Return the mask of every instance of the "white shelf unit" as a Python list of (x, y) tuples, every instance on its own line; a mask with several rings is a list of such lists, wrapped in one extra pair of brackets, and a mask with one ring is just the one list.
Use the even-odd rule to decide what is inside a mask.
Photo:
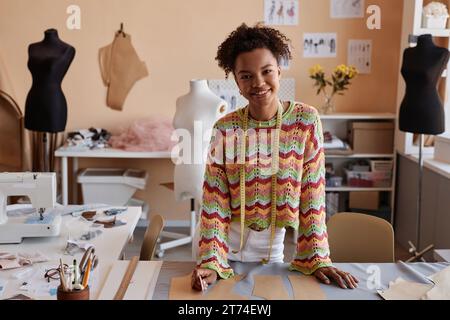
[[(393, 209), (395, 190), (395, 154), (393, 149), (392, 153), (382, 154), (373, 153), (367, 154), (349, 154), (345, 155), (339, 154), (330, 154), (325, 149), (325, 163), (332, 163), (335, 170), (336, 175), (344, 177), (345, 175), (344, 168), (349, 161), (363, 159), (372, 160), (379, 160), (381, 159), (392, 160), (394, 165), (391, 186), (382, 188), (351, 187), (344, 185), (337, 187), (326, 187), (326, 192), (336, 192), (341, 193), (369, 191), (384, 192), (389, 192), (390, 223), (393, 223)], [(341, 139), (348, 142), (348, 131), (351, 122), (359, 121), (376, 122), (383, 122), (387, 121), (396, 122), (396, 115), (393, 113), (337, 113), (331, 114), (321, 115), (321, 119), (323, 132), (329, 132)], [(347, 198), (340, 195), (339, 198)], [(339, 207), (343, 207), (341, 204)]]
[[(416, 43), (410, 43), (410, 36), (418, 36), (426, 34), (431, 34), (435, 40), (446, 38), (446, 47), (450, 50), (450, 28), (442, 29), (432, 29), (422, 28), (422, 18), (423, 6), (430, 1), (418, 0), (404, 0), (403, 9), (403, 18), (399, 70), (397, 105), (397, 117), (398, 115), (401, 103), (404, 97), (406, 86), (403, 78), (401, 74), (401, 70), (403, 59), (403, 51), (409, 47), (414, 47)], [(414, 134), (402, 132), (398, 128), (398, 124), (396, 124), (396, 135), (395, 139), (396, 150), (402, 154), (406, 155), (413, 154), (419, 154), (419, 146), (413, 142)], [(450, 106), (448, 97), (450, 88), (450, 81), (447, 81), (447, 70), (444, 70), (441, 81), (445, 81), (444, 92), (444, 96), (441, 96), (445, 110), (446, 118), (446, 130), (450, 133)], [(423, 155), (432, 155), (434, 152), (434, 147), (423, 147)], [(440, 0), (438, 1), (444, 3), (450, 8), (450, 0)]]

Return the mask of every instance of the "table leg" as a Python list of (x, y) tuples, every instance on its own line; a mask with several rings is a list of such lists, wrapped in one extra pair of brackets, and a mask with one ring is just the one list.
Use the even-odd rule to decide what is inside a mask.
[(74, 204), (78, 204), (78, 185), (77, 181), (78, 165), (78, 158), (74, 157), (72, 159), (72, 177), (73, 181), (72, 188), (73, 188), (72, 193), (73, 198), (72, 199), (72, 203)]
[(62, 181), (62, 201), (64, 206), (68, 205), (68, 161), (67, 157), (62, 157), (61, 160)]

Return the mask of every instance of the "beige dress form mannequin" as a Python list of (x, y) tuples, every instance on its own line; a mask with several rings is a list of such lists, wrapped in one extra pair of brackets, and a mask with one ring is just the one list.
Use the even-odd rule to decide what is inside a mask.
[[(227, 113), (228, 107), (227, 102), (221, 99), (212, 92), (209, 88), (206, 80), (191, 80), (189, 93), (178, 98), (176, 104), (176, 112), (173, 121), (173, 125), (175, 129), (184, 129), (182, 133), (189, 135), (191, 140), (190, 149), (182, 152), (190, 152), (190, 158), (182, 157), (188, 163), (180, 163), (175, 166), (174, 179), (174, 188), (176, 201), (191, 200), (190, 231), (190, 238), (194, 239), (196, 220), (195, 202), (200, 205), (202, 201), (204, 173), (208, 149), (211, 137), (212, 129), (216, 121)], [(193, 248), (197, 247), (195, 242)]]

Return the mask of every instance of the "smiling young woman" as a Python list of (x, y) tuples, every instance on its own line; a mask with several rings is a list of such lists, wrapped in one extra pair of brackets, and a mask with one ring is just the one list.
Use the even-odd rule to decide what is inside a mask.
[[(288, 39), (278, 30), (258, 25), (252, 28), (244, 24), (234, 30), (219, 47), (216, 59), (227, 75), (232, 73), (241, 93), (249, 102), (247, 106), (225, 116), (216, 122), (204, 179), (199, 238), (194, 244), (198, 243), (198, 264), (192, 275), (192, 287), (197, 290), (203, 290), (219, 278), (225, 279), (234, 275), (229, 261), (276, 263), (284, 263), (284, 238), (287, 226), (298, 229), (299, 235), (296, 255), (290, 265), (290, 270), (314, 275), (321, 281), (330, 285), (332, 279), (342, 288), (356, 288), (358, 280), (350, 274), (334, 268), (330, 259), (325, 220), (325, 172), (322, 128), (317, 109), (303, 103), (291, 101), (281, 102), (278, 96), (281, 74), (279, 63), (282, 59), (291, 59)], [(220, 157), (211, 156), (223, 153)], [(240, 147), (235, 148), (236, 141)]]

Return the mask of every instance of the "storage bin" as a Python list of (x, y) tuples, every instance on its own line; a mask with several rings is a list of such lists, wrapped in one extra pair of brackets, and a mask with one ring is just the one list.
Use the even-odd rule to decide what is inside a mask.
[(361, 172), (351, 171), (346, 169), (347, 185), (350, 187), (368, 187), (366, 188), (375, 187), (384, 188), (391, 187), (392, 179), (392, 171)]
[(349, 137), (348, 137), (354, 153), (383, 154), (392, 154), (394, 149), (394, 122), (373, 122), (353, 122), (350, 124)]
[(82, 171), (78, 176), (78, 183), (80, 183), (82, 187), (83, 200), (85, 204), (92, 203), (101, 203), (114, 206), (124, 206), (130, 200), (137, 189), (145, 189), (148, 175), (145, 170), (123, 169), (99, 169), (89, 168)]
[(429, 16), (428, 16), (424, 14), (422, 16), (422, 28), (433, 29), (445, 29), (447, 25), (447, 21), (448, 17), (444, 16), (439, 17)]
[(371, 171), (375, 172), (376, 171), (392, 171), (393, 169), (393, 161), (391, 160), (371, 160), (370, 163), (370, 167)]
[(379, 192), (375, 191), (359, 191), (357, 192), (350, 192), (349, 195), (349, 208), (356, 209), (377, 210), (379, 207), (380, 198), (379, 196)]
[[(141, 215), (140, 219), (144, 220), (148, 220), (148, 217), (149, 207), (147, 203), (141, 200), (133, 198), (131, 198), (125, 205), (125, 206), (130, 207), (140, 207), (142, 212)], [(146, 222), (144, 226), (147, 226), (147, 222)]]
[(341, 187), (342, 185), (343, 178), (339, 176), (335, 176), (328, 178), (326, 181), (326, 186), (329, 187)]

